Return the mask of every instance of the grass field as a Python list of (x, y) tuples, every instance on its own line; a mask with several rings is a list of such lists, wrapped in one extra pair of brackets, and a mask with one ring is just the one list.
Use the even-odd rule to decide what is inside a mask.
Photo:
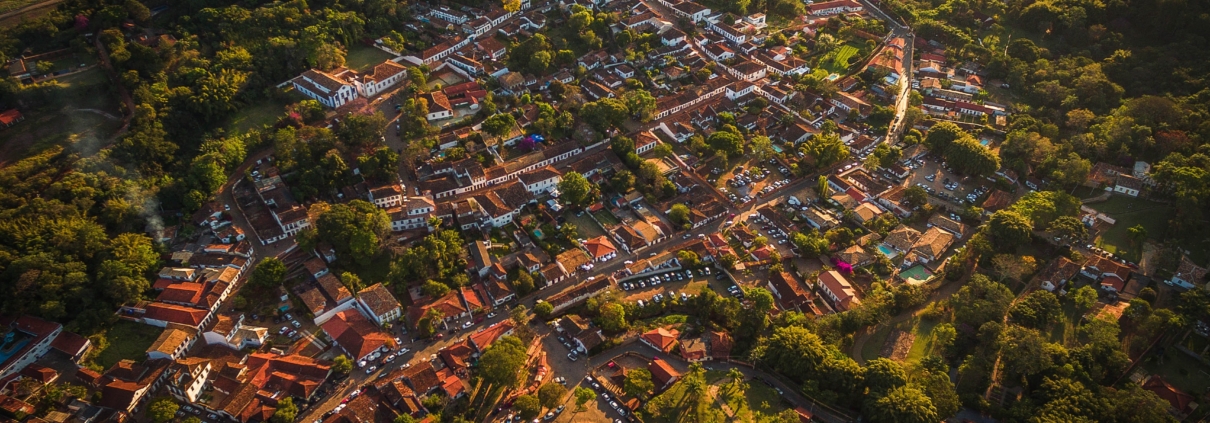
[(840, 47), (835, 53), (832, 60), (821, 64), (822, 67), (832, 73), (843, 75), (845, 74), (849, 66), (848, 59), (858, 53), (859, 48), (850, 44), (847, 44)]
[(786, 408), (780, 397), (774, 389), (754, 380), (749, 380), (749, 386), (747, 390), (741, 393), (733, 389), (720, 388), (719, 396), (726, 399), (727, 404), (735, 413), (737, 421), (761, 421), (757, 415), (770, 416), (776, 415)]
[(108, 80), (102, 71), (96, 68), (76, 74), (59, 78), (47, 106), (24, 110), (25, 120), (6, 130), (0, 131), (0, 163), (16, 160), (57, 145), (72, 145), (83, 154), (91, 154), (101, 147), (120, 125), (120, 113), (116, 99), (108, 85)]
[(621, 222), (611, 213), (607, 210), (599, 210), (601, 211), (594, 212), (593, 215), (601, 224), (606, 225), (617, 225)]
[(0, 0), (0, 13), (5, 13), (22, 8), (24, 7), (42, 2), (44, 0)]
[(578, 216), (573, 212), (569, 212), (564, 214), (567, 222), (576, 225), (580, 237), (586, 240), (594, 238), (605, 234), (604, 229), (587, 215)]
[(346, 57), (346, 66), (351, 69), (356, 70), (360, 72), (385, 61), (394, 58), (391, 54), (371, 46), (358, 43), (349, 48)]
[(285, 113), (285, 106), (292, 102), (282, 101), (276, 101), (273, 99), (267, 99), (260, 102), (247, 106), (242, 109), (235, 115), (231, 117), (225, 127), (228, 133), (232, 135), (244, 133), (252, 129), (259, 129), (266, 125), (271, 125), (277, 122), (280, 117)]
[(1162, 238), (1166, 231), (1168, 222), (1172, 216), (1173, 212), (1171, 206), (1153, 203), (1145, 200), (1118, 195), (1114, 195), (1107, 201), (1089, 204), (1089, 206), (1115, 219), (1116, 223), (1109, 229), (1105, 231), (1096, 239), (1095, 244), (1111, 253), (1125, 257), (1129, 260), (1137, 262), (1141, 253), (1140, 247), (1132, 243), (1129, 234), (1129, 228), (1140, 224), (1146, 229), (1149, 239), (1158, 240)]
[(1170, 348), (1160, 357), (1150, 356), (1142, 366), (1148, 373), (1161, 375), (1166, 381), (1192, 395), (1197, 396), (1210, 392), (1210, 367), (1174, 348)]
[(108, 342), (104, 349), (96, 352), (92, 362), (106, 369), (121, 360), (128, 359), (140, 362), (146, 357), (146, 351), (161, 333), (162, 329), (147, 325), (125, 320), (121, 320), (108, 330), (105, 335)]

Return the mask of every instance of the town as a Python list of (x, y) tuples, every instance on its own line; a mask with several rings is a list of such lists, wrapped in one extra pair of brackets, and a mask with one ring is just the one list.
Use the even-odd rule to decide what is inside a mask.
[[(52, 4), (71, 45), (41, 41), (6, 59), (8, 76), (0, 106), (4, 223), (0, 228), (0, 282), (10, 294), (0, 309), (0, 420), (19, 422), (747, 422), (1206, 421), (1210, 378), (1210, 256), (1205, 229), (1210, 161), (1197, 119), (1208, 100), (1144, 95), (1116, 77), (1124, 49), (1100, 65), (1053, 57), (1072, 53), (1053, 40), (1012, 39), (1005, 13), (970, 8), (940, 21), (914, 1), (843, 0), (716, 3), (690, 0), (509, 0), (496, 2), (370, 2), (357, 6), (152, 4), (131, 0), (92, 13)], [(1104, 43), (1122, 24), (1080, 31)], [(244, 43), (259, 36), (273, 47), (249, 51)], [(1028, 9), (1011, 15), (1017, 25), (1033, 16)]]

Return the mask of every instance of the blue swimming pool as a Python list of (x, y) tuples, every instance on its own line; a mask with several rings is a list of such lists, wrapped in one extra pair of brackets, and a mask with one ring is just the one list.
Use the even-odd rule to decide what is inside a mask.
[(783, 152), (783, 149), (780, 147), (776, 145), (773, 145), (772, 148), (776, 153), (780, 153), (779, 154)]
[(543, 236), (543, 234), (541, 230), (540, 229), (536, 229), (534, 230), (533, 231), (533, 235), (537, 238), (541, 239)]
[(991, 141), (990, 139), (984, 138), (982, 139), (980, 139), (980, 143), (984, 146), (986, 147), (990, 145)]
[(893, 258), (898, 255), (895, 250), (891, 248), (886, 245), (880, 244), (877, 248), (880, 253), (889, 258)]

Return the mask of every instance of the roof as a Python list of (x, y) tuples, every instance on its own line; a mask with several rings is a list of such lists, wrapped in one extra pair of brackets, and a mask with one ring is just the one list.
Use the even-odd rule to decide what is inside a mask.
[(331, 299), (338, 303), (353, 297), (351, 293), (335, 275), (329, 273), (320, 277), (317, 281), (321, 290)]
[(917, 240), (921, 237), (921, 233), (912, 228), (901, 225), (889, 233), (884, 240), (885, 243), (901, 251), (908, 251), (914, 246)]
[(1166, 382), (1160, 375), (1154, 375), (1143, 384), (1143, 389), (1152, 392), (1169, 403), (1172, 408), (1182, 413), (1187, 413), (1191, 411), (1190, 405), (1196, 399), (1192, 395), (1188, 394)]
[(487, 348), (498, 339), (503, 336), (513, 332), (515, 325), (512, 320), (504, 320), (472, 334), (468, 337), (468, 341), (481, 352)]
[(873, 204), (867, 202), (861, 204), (855, 208), (854, 212), (860, 217), (863, 222), (870, 221), (884, 212)]
[(400, 308), (400, 304), (388, 289), (380, 283), (375, 284), (360, 291), (358, 296), (361, 302), (372, 312), (378, 316), (382, 316), (395, 310)]
[(1176, 272), (1174, 273), (1173, 277), (1181, 279), (1191, 283), (1197, 283), (1202, 281), (1205, 277), (1208, 271), (1205, 267), (1196, 265), (1188, 256), (1182, 255)]
[(204, 292), (205, 285), (200, 283), (190, 282), (182, 282), (168, 285), (157, 297), (157, 301), (190, 304), (198, 304), (201, 299)]
[(580, 266), (591, 262), (592, 258), (588, 256), (588, 254), (581, 250), (577, 249), (570, 249), (557, 255), (555, 261), (562, 265), (566, 272), (576, 272)]
[(671, 331), (661, 327), (642, 334), (641, 338), (645, 341), (654, 346), (663, 352), (668, 353), (676, 346), (678, 333), (675, 329)]
[(869, 262), (873, 257), (860, 246), (855, 244), (835, 254), (833, 256), (851, 265), (860, 266)]
[(187, 342), (191, 336), (188, 331), (174, 328), (166, 328), (147, 350), (148, 353), (157, 352), (172, 356), (181, 345)]
[(941, 228), (958, 236), (962, 236), (965, 232), (966, 228), (963, 224), (947, 217), (940, 213), (936, 213), (927, 222), (933, 226)]
[(931, 259), (935, 259), (941, 256), (952, 243), (955, 236), (951, 233), (934, 226), (925, 232), (913, 247), (914, 251), (928, 255)]
[(834, 269), (820, 274), (819, 279), (822, 284), (837, 297), (836, 304), (837, 311), (845, 311), (854, 305), (860, 304), (860, 300), (858, 299), (852, 286), (846, 278)]
[(993, 189), (992, 191), (982, 205), (983, 209), (989, 212), (994, 212), (1003, 209), (1012, 203), (1012, 196), (1006, 192), (998, 189)]
[(406, 71), (407, 68), (391, 60), (387, 60), (375, 66), (372, 73), (365, 76), (366, 80), (381, 81)]
[(795, 276), (788, 272), (783, 271), (781, 272), (770, 272), (769, 277), (769, 281), (777, 291), (784, 308), (796, 308), (810, 301), (810, 296)]
[(144, 318), (149, 319), (181, 324), (196, 327), (204, 320), (209, 313), (207, 310), (159, 302), (153, 302), (145, 307)]
[(390, 340), (387, 334), (380, 331), (379, 327), (355, 309), (349, 309), (337, 313), (334, 317), (323, 324), (322, 329), (346, 351), (356, 359), (364, 357), (380, 347), (387, 345)]
[(71, 356), (75, 356), (81, 353), (90, 346), (91, 342), (89, 339), (75, 333), (66, 331), (62, 331), (52, 342), (52, 347)]
[(428, 109), (430, 113), (434, 113), (442, 111), (452, 111), (453, 109), (446, 95), (440, 91), (434, 91), (422, 95), (422, 97), (427, 103)]
[(649, 364), (648, 369), (651, 372), (653, 380), (657, 382), (657, 388), (664, 386), (673, 381), (682, 375), (666, 361), (657, 358)]

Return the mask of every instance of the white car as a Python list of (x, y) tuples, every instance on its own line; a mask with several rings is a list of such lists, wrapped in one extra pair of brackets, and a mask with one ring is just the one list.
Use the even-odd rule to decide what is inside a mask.
[(365, 372), (367, 375), (373, 373), (376, 369), (377, 371), (377, 366), (369, 366), (371, 367), (367, 368)]
[(475, 324), (471, 321), (466, 321), (462, 326), (463, 329), (469, 328), (473, 326)]

